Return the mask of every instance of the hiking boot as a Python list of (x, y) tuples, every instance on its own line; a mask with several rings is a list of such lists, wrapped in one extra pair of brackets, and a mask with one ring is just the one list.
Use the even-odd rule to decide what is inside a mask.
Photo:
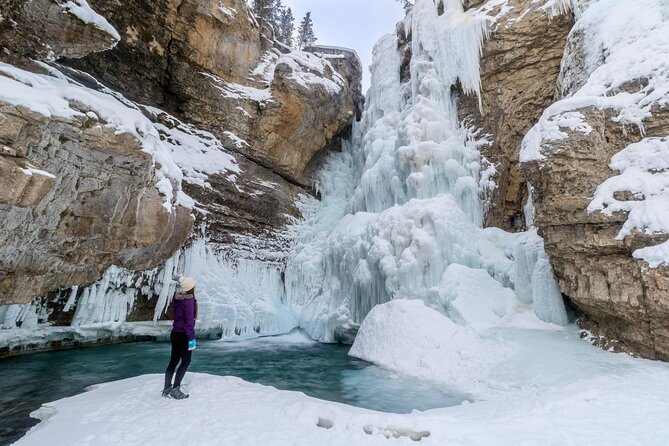
[(162, 397), (167, 398), (170, 396), (170, 393), (172, 389), (171, 385), (170, 387), (165, 387), (162, 391)]
[(169, 395), (170, 397), (179, 400), (181, 400), (189, 397), (189, 395), (182, 392), (180, 388), (181, 387), (174, 387), (170, 390)]

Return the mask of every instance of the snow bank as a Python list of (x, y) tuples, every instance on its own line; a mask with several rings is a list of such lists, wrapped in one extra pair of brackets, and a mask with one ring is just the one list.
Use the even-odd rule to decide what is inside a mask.
[(374, 307), (363, 322), (349, 354), (355, 357), (420, 378), (437, 381), (460, 393), (477, 395), (483, 392), (481, 388), (483, 379), (491, 374), (494, 368), (508, 356), (511, 350), (500, 341), (483, 339), (471, 328), (457, 324), (441, 313), (426, 306), (422, 301), (412, 300), (394, 300), (394, 301)]
[[(67, 445), (80, 444), (144, 446), (161, 444), (165, 446), (191, 444), (233, 446), (316, 444), (323, 445), (413, 445), (417, 444), (462, 446), (481, 445), (512, 446), (520, 445), (634, 445), (663, 446), (669, 436), (669, 427), (663, 422), (669, 415), (669, 391), (666, 385), (669, 375), (668, 366), (599, 351), (585, 343), (579, 343), (581, 348), (559, 353), (568, 364), (560, 382), (551, 387), (525, 386), (508, 388), (497, 397), (473, 403), (405, 415), (386, 414), (315, 399), (298, 392), (281, 391), (235, 378), (188, 373), (184, 381), (191, 398), (181, 401), (160, 398), (163, 375), (150, 375), (94, 386), (86, 393), (46, 404), (32, 414), (42, 421), (15, 445), (20, 446), (52, 444)], [(534, 375), (548, 372), (530, 362), (525, 365)], [(551, 363), (552, 367), (560, 368), (560, 362)]]
[(485, 270), (471, 268), (458, 264), (450, 264), (444, 273), (438, 286), (438, 293), (447, 315), (453, 321), (478, 331), (488, 329), (499, 325), (503, 319), (513, 313), (517, 302), (515, 293), (512, 289), (504, 287)]

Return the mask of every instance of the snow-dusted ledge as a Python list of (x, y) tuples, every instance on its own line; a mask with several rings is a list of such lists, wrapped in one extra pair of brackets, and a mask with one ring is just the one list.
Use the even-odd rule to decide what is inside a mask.
[(168, 340), (172, 325), (172, 321), (161, 321), (157, 323), (149, 322), (116, 322), (89, 324), (80, 326), (52, 326), (42, 325), (35, 328), (22, 329), (18, 328), (0, 330), (0, 357), (24, 353), (28, 351), (32, 352), (68, 348), (134, 341), (161, 340)]

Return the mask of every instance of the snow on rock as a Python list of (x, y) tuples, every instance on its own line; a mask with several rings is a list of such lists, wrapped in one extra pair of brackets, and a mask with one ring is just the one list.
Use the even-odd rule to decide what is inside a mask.
[(409, 375), (440, 382), (459, 392), (470, 394), (481, 393), (481, 381), (492, 372), (495, 366), (503, 361), (510, 354), (510, 349), (497, 340), (487, 340), (481, 337), (471, 328), (457, 324), (440, 312), (426, 306), (421, 300), (396, 300), (374, 307), (363, 322), (349, 354), (353, 356)]
[(204, 72), (199, 73), (211, 80), (211, 85), (220, 91), (223, 97), (230, 99), (252, 100), (259, 103), (272, 102), (272, 95), (269, 87), (262, 89), (226, 81), (223, 79), (210, 73)]
[(97, 13), (91, 8), (86, 0), (70, 0), (63, 3), (57, 2), (64, 10), (66, 12), (72, 14), (84, 22), (89, 23), (101, 30), (106, 32), (112, 36), (119, 42), (121, 38), (116, 29), (103, 17)]
[(153, 157), (155, 164), (161, 166), (156, 171), (157, 182), (156, 186), (166, 199), (164, 205), (170, 213), (175, 205), (192, 207), (192, 201), (181, 191), (182, 171), (174, 161), (169, 149), (161, 141), (159, 133), (151, 121), (145, 117), (139, 109), (130, 106), (128, 101), (123, 102), (110, 94), (90, 89), (70, 81), (55, 69), (56, 77), (32, 73), (4, 63), (0, 62), (0, 100), (16, 106), (23, 106), (46, 117), (57, 116), (64, 118), (72, 118), (76, 116), (83, 116), (93, 112), (95, 117), (106, 122), (106, 126), (114, 128), (118, 133), (130, 133), (141, 143), (142, 149)]
[[(299, 51), (294, 51), (283, 55), (276, 61), (276, 66), (286, 65), (292, 69), (292, 76), (289, 77), (302, 86), (308, 88), (315, 85), (320, 85), (333, 95), (339, 93), (345, 84), (344, 80), (327, 59), (315, 55), (310, 53)], [(332, 79), (328, 78), (328, 73)]]
[[(521, 153), (521, 162), (544, 159), (541, 153), (541, 141), (556, 139), (556, 124), (573, 122), (565, 127), (587, 130), (576, 116), (577, 110), (588, 106), (617, 109), (620, 113), (613, 121), (643, 127), (643, 121), (650, 116), (650, 108), (669, 104), (669, 68), (664, 61), (669, 55), (669, 43), (665, 37), (669, 32), (669, 19), (666, 12), (669, 5), (665, 0), (641, 0), (637, 2), (596, 0), (586, 3), (578, 3), (579, 18), (571, 33), (582, 33), (584, 45), (583, 70), (566, 76), (581, 76), (584, 72), (588, 79), (579, 82), (563, 76), (562, 83), (568, 85), (572, 83), (578, 88), (567, 97), (549, 107), (542, 116), (539, 122), (526, 136)], [(648, 84), (637, 92), (631, 93), (620, 89), (628, 82), (642, 79), (647, 80)], [(569, 65), (578, 66), (577, 61), (565, 60), (563, 66)]]
[(229, 17), (234, 19), (238, 12), (235, 8), (227, 8), (223, 2), (221, 2), (218, 8), (221, 12)]
[[(608, 179), (598, 186), (595, 195), (588, 208), (588, 212), (599, 211), (607, 215), (622, 211), (628, 212), (628, 218), (615, 239), (620, 240), (638, 230), (648, 234), (669, 233), (669, 137), (659, 137), (655, 138), (645, 138), (641, 141), (628, 146), (612, 158), (610, 168), (621, 173)], [(646, 260), (652, 268), (664, 264), (669, 264), (669, 241), (661, 244), (636, 250), (633, 254), (635, 258)], [(627, 192), (633, 195), (631, 199), (622, 200), (615, 197), (618, 192)]]
[[(158, 123), (153, 124), (160, 134), (163, 143), (170, 151), (175, 163), (180, 167), (184, 175), (184, 181), (204, 187), (211, 187), (207, 180), (211, 174), (227, 174), (236, 175), (240, 174), (241, 170), (233, 156), (225, 150), (221, 142), (211, 133), (182, 122), (169, 116), (170, 126)], [(232, 132), (227, 132), (230, 138), (236, 137)], [(239, 144), (246, 143), (237, 137)], [(160, 111), (152, 108), (153, 113)]]
[[(589, 134), (592, 130), (580, 112), (589, 107), (614, 109), (618, 113), (611, 119), (622, 126), (635, 125), (644, 133), (644, 121), (650, 117), (652, 107), (667, 107), (669, 103), (669, 66), (666, 62), (669, 57), (669, 0), (642, 0), (638, 2), (597, 0), (576, 3), (577, 21), (569, 38), (583, 43), (583, 51), (566, 51), (560, 88), (568, 96), (550, 106), (525, 137), (520, 157), (521, 162), (540, 161), (547, 158), (541, 150), (552, 150), (550, 142), (567, 138), (568, 134), (563, 129)], [(650, 234), (667, 233), (669, 229), (668, 219), (667, 167), (662, 158), (667, 150), (666, 138), (648, 138), (629, 146), (613, 158), (610, 167), (620, 173), (599, 186), (587, 212), (599, 211), (607, 215), (621, 211), (628, 213), (628, 219), (618, 236), (619, 240), (637, 230)], [(633, 257), (646, 260), (652, 268), (669, 262), (669, 244), (663, 244), (636, 250)], [(626, 201), (614, 198), (616, 192), (630, 192), (633, 198)]]

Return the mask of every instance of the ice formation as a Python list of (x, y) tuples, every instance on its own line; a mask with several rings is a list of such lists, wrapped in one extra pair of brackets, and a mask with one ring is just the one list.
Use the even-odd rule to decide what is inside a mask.
[[(464, 12), (460, 1), (445, 1), (446, 12), (440, 16), (434, 1), (418, 0), (405, 21), (405, 27), (412, 32), (411, 82), (401, 83), (398, 43), (394, 34), (383, 37), (375, 48), (371, 87), (362, 121), (356, 126), (351, 143), (338, 158), (346, 158), (349, 162), (331, 160), (319, 181), (324, 200), (318, 211), (328, 222), (316, 219), (314, 233), (300, 240), (290, 258), (286, 272), (286, 301), (291, 308), (301, 308), (300, 323), (316, 340), (333, 341), (336, 328), (359, 325), (371, 309), (392, 299), (421, 299), (463, 324), (490, 325), (527, 305), (534, 305), (534, 312), (545, 321), (562, 324), (567, 322), (562, 298), (536, 231), (520, 235), (482, 229), (483, 200), (490, 183), (482, 175), (482, 160), (477, 144), (459, 124), (451, 88), (458, 82), (466, 92), (479, 92), (479, 54), (487, 23), (484, 16)], [(459, 294), (457, 280), (474, 281), (490, 285), (483, 295), (470, 296), (468, 287)], [(489, 307), (490, 313), (481, 320), (468, 320), (468, 309), (480, 304)], [(355, 186), (352, 190), (339, 184), (346, 175)]]

